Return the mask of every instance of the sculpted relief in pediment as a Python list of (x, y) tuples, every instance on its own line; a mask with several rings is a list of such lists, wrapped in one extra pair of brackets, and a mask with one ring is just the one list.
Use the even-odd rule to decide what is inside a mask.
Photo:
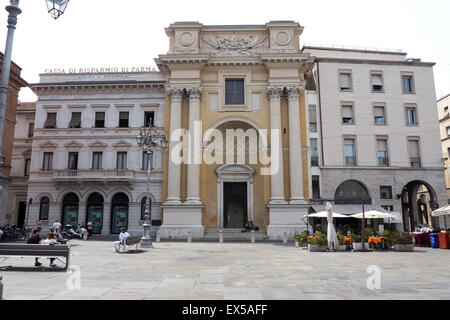
[(257, 49), (265, 46), (265, 42), (267, 41), (268, 37), (261, 36), (257, 35), (251, 35), (242, 37), (238, 37), (234, 32), (229, 38), (222, 36), (218, 35), (202, 38), (202, 41), (209, 46), (209, 48), (214, 50), (213, 54), (220, 55), (225, 55), (244, 54), (248, 55), (253, 53), (255, 49)]

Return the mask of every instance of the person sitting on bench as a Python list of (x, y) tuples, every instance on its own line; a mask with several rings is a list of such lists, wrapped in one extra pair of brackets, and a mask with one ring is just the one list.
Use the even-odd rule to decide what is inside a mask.
[[(37, 229), (33, 230), (32, 236), (28, 239), (27, 244), (40, 244), (42, 240), (41, 241), (40, 234), (40, 229)], [(36, 257), (35, 260), (35, 266), (38, 267), (42, 265), (39, 261), (39, 258)]]
[[(46, 240), (45, 240), (41, 243), (44, 245), (57, 245), (58, 243), (54, 234), (53, 233), (49, 233), (51, 234), (48, 234)], [(50, 267), (56, 267), (55, 263), (54, 265), (55, 258), (50, 258)]]
[(127, 232), (126, 231), (124, 227), (121, 228), (121, 233), (119, 235), (119, 241), (117, 241), (113, 243), (115, 250), (115, 252), (119, 252), (120, 248), (120, 246), (124, 244), (124, 240), (130, 236), (131, 235)]

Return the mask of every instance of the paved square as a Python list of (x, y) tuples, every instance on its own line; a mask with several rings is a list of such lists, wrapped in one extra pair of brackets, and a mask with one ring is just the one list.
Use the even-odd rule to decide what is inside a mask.
[[(80, 289), (68, 289), (67, 282), (73, 273), (34, 270), (34, 258), (11, 258), (3, 263), (0, 267), (14, 265), (14, 271), (0, 269), (0, 273), (4, 277), (4, 299), (195, 299), (236, 299), (240, 300), (263, 299), (450, 299), (450, 250), (420, 248), (414, 253), (383, 252), (379, 253), (312, 253), (287, 245), (268, 243), (155, 243), (154, 248), (140, 253), (114, 254), (112, 242), (94, 242), (72, 241), (71, 270), (80, 267)], [(377, 265), (381, 270), (381, 290), (370, 290), (367, 286), (367, 279), (372, 275), (367, 273), (367, 267)], [(40, 259), (46, 267), (49, 263), (48, 259)]]

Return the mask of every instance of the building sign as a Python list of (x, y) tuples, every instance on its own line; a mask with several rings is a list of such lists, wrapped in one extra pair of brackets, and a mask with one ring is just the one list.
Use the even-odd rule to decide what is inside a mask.
[(45, 74), (93, 74), (114, 73), (135, 73), (152, 72), (156, 72), (156, 69), (153, 67), (102, 67), (98, 68), (58, 68), (51, 68), (45, 69)]

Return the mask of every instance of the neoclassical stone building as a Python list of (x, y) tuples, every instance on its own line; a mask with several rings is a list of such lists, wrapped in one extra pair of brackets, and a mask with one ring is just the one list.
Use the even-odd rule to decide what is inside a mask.
[[(158, 127), (164, 127), (164, 75), (156, 72), (133, 73), (59, 74), (42, 74), (38, 84), (33, 84), (32, 88), (38, 96), (28, 190), (28, 197), (33, 200), (29, 215), (29, 225), (41, 221), (44, 226), (52, 225), (56, 219), (74, 225), (85, 224), (88, 219), (94, 222), (94, 233), (106, 235), (119, 233), (120, 227), (127, 227), (130, 232), (137, 233), (142, 232), (141, 223), (144, 217), (142, 206), (146, 198), (146, 189), (147, 165), (146, 156), (137, 145), (136, 138), (140, 127), (150, 123)], [(160, 149), (153, 154), (151, 184), (152, 217), (156, 226), (161, 223), (162, 153)]]
[[(259, 132), (267, 130), (265, 134), (258, 135), (258, 139), (267, 139), (271, 160), (278, 163), (277, 168), (270, 176), (262, 174), (266, 165), (258, 161), (252, 164), (248, 161), (252, 151), (249, 140), (245, 140), (245, 157), (234, 159), (238, 152), (224, 151), (223, 157), (230, 161), (208, 163), (204, 161), (176, 163), (169, 159), (169, 154), (164, 158), (163, 209), (163, 224), (160, 230), (163, 237), (175, 238), (184, 237), (189, 230), (194, 237), (201, 238), (207, 230), (226, 228), (242, 229), (247, 220), (252, 220), (273, 239), (280, 239), (284, 233), (291, 235), (305, 227), (301, 221), (308, 209), (308, 164), (307, 131), (305, 103), (305, 72), (311, 69), (313, 61), (309, 54), (301, 53), (299, 43), (303, 28), (296, 22), (274, 22), (263, 25), (233, 26), (208, 26), (197, 23), (175, 23), (166, 29), (170, 44), (168, 53), (156, 59), (159, 68), (166, 75), (167, 91), (165, 126), (171, 131), (170, 155), (177, 153), (178, 137), (172, 135), (179, 129), (188, 130), (191, 135), (182, 139), (200, 147), (196, 152), (205, 151), (214, 139), (210, 137), (210, 131), (216, 129), (224, 134), (231, 129), (240, 129), (244, 132)], [(197, 121), (201, 122), (200, 134), (194, 135)], [(233, 146), (237, 143), (233, 138), (227, 140), (225, 144)], [(276, 137), (271, 136), (272, 131), (277, 133)]]

